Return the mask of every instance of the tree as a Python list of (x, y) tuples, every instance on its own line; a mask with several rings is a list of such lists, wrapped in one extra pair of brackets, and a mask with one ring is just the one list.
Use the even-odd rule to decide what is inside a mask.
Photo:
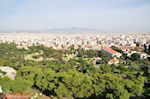
[(140, 46), (139, 42), (136, 42), (136, 46), (139, 47)]
[[(108, 65), (107, 62), (110, 58), (107, 54), (101, 51), (93, 50), (87, 50), (81, 49), (75, 50), (76, 52), (80, 51), (81, 57), (71, 59), (67, 62), (62, 61), (61, 59), (52, 61), (48, 60), (44, 60), (39, 62), (37, 62), (30, 60), (25, 60), (24, 57), (27, 54), (31, 54), (42, 50), (44, 52), (43, 56), (47, 57), (60, 58), (64, 55), (63, 51), (59, 50), (55, 50), (51, 48), (47, 48), (43, 46), (33, 46), (28, 49), (30, 50), (23, 50), (17, 49), (15, 44), (0, 44), (0, 65), (5, 66), (10, 66), (17, 70), (17, 75), (14, 81), (7, 78), (0, 78), (0, 84), (5, 93), (23, 93), (28, 92), (28, 90), (34, 87), (38, 88), (44, 94), (48, 96), (51, 95), (58, 98), (76, 98), (103, 99), (107, 98), (112, 99), (121, 99), (138, 98), (143, 95), (146, 97), (149, 97), (150, 73), (150, 64), (149, 57), (147, 60), (139, 61), (140, 58), (138, 54), (131, 55), (131, 58), (128, 58), (126, 54), (124, 54), (122, 60), (126, 60), (126, 64), (119, 64), (119, 66), (112, 65)], [(90, 58), (98, 56), (102, 58), (102, 60), (97, 61), (99, 68), (92, 65)], [(84, 61), (85, 56), (89, 59)], [(65, 53), (70, 53), (67, 49)], [(131, 61), (135, 59), (137, 61)], [(0, 71), (2, 73), (6, 73), (1, 71)]]
[[(17, 78), (21, 78), (25, 80), (28, 80), (33, 87), (35, 81), (34, 80), (35, 76), (39, 73), (41, 73), (42, 70), (40, 70), (42, 69), (37, 66), (34, 67), (30, 66), (23, 66), (25, 67), (21, 67), (18, 71), (17, 76)], [(35, 68), (36, 68), (36, 69), (35, 70)]]
[(104, 65), (100, 65), (100, 67), (103, 73), (110, 73), (111, 72), (111, 68), (110, 65), (106, 64)]
[(48, 90), (50, 92), (54, 90), (55, 87), (56, 89), (56, 85), (55, 85), (57, 81), (56, 77), (55, 79), (56, 75), (55, 72), (53, 70), (49, 69), (44, 69), (42, 72), (38, 73), (36, 77), (35, 78), (35, 85), (40, 89), (44, 91), (44, 90)]
[(0, 85), (1, 85), (4, 90), (5, 88), (5, 92), (8, 93), (23, 93), (30, 87), (31, 87), (30, 83), (26, 80), (19, 79), (15, 80), (12, 80), (5, 78), (1, 79), (0, 80)]
[(95, 96), (93, 97), (97, 98), (101, 98), (103, 99), (103, 98), (118, 99), (129, 99), (130, 95), (126, 89), (125, 88), (124, 84), (123, 84), (124, 82), (116, 75), (111, 74), (109, 73), (105, 73), (107, 74), (96, 75), (98, 74), (94, 75), (94, 82), (93, 80), (94, 84), (94, 90)]
[(92, 78), (90, 76), (86, 75), (85, 75), (82, 73), (77, 72), (79, 71), (71, 70), (66, 73), (65, 72), (58, 74), (57, 74), (53, 71), (50, 69), (46, 70), (43, 70), (43, 73), (38, 74), (35, 79), (35, 85), (40, 89), (43, 91), (47, 90), (47, 94), (49, 95), (51, 94), (55, 95), (60, 98), (67, 97), (82, 98), (91, 96), (93, 93), (92, 82)]
[(134, 60), (140, 60), (140, 55), (136, 53), (134, 53), (131, 55), (131, 59)]
[(118, 52), (123, 53), (124, 53), (122, 50), (115, 46), (111, 46), (112, 49)]
[(87, 97), (86, 98), (92, 95), (93, 93), (93, 91), (92, 84), (93, 86), (92, 79), (91, 77), (87, 75), (83, 75), (83, 73), (80, 73), (76, 71), (72, 70), (68, 72), (63, 74), (62, 84), (63, 82), (66, 87), (67, 85), (67, 88), (71, 90), (72, 94), (74, 97), (75, 98), (83, 98)]
[(136, 97), (136, 98), (141, 95), (143, 91), (144, 81), (144, 77), (140, 76), (132, 80), (124, 80), (125, 87), (128, 91), (129, 92), (130, 92), (132, 96)]
[(146, 51), (150, 56), (150, 44), (148, 48)]
[(101, 62), (102, 60), (102, 62), (100, 63), (105, 64), (110, 60), (110, 58), (106, 53), (102, 51), (98, 51), (98, 56), (102, 58)]
[(73, 99), (72, 94), (73, 93), (69, 90), (68, 89), (64, 84), (60, 83), (58, 88), (54, 90), (57, 96), (57, 97), (61, 98), (65, 98), (66, 97), (70, 99)]

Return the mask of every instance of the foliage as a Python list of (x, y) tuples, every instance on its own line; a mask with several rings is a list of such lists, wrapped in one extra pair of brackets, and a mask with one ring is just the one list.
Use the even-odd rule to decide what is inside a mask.
[(122, 50), (115, 46), (111, 46), (112, 49), (118, 52), (123, 53), (124, 53)]
[[(57, 98), (77, 98), (100, 99), (106, 99), (104, 98), (113, 99), (126, 99), (143, 97), (145, 98), (149, 97), (150, 75), (150, 62), (149, 58), (146, 60), (140, 60), (139, 55), (137, 54), (132, 54), (130, 58), (119, 49), (116, 46), (111, 48), (117, 51), (123, 53), (123, 57), (118, 60), (121, 60), (120, 65), (116, 66), (113, 64), (109, 66), (107, 62), (111, 59), (108, 55), (102, 51), (98, 50), (94, 50), (74, 49), (74, 46), (72, 46), (67, 50), (55, 50), (52, 48), (45, 47), (41, 45), (39, 46), (33, 46), (29, 47), (29, 50), (22, 49), (18, 49), (16, 44), (12, 43), (8, 44), (9, 43), (2, 43), (0, 46), (0, 66), (9, 66), (17, 70), (17, 74), (15, 80), (11, 80), (7, 78), (0, 78), (0, 83), (5, 93), (21, 93), (28, 92), (29, 89), (36, 88), (49, 97), (51, 95)], [(24, 60), (24, 56), (38, 52), (41, 52), (42, 50), (43, 54), (39, 56), (32, 56), (35, 58), (42, 57), (45, 59), (38, 62), (31, 60)], [(77, 53), (77, 56), (71, 58), (67, 61), (63, 61), (62, 58), (67, 54), (74, 54)], [(92, 62), (92, 58), (99, 57), (102, 59), (97, 60), (95, 66)], [(46, 60), (46, 58), (54, 58), (54, 60)]]
[(131, 55), (131, 59), (134, 60), (140, 60), (140, 55), (136, 53), (134, 53)]
[(2, 87), (3, 88), (6, 90), (3, 92), (10, 93), (24, 93), (24, 91), (25, 91), (29, 88), (31, 87), (28, 81), (20, 79), (15, 80), (11, 80), (6, 78), (4, 78), (0, 80), (0, 84)]

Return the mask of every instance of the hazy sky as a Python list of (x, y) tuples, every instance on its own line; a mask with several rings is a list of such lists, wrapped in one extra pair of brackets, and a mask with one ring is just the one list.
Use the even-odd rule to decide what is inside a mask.
[(96, 29), (103, 32), (103, 31), (110, 32), (108, 31), (116, 32), (129, 31), (133, 31), (137, 32), (142, 31), (150, 32), (150, 0), (0, 0), (0, 30), (37, 30), (43, 29), (60, 28), (69, 28), (74, 27), (89, 28)]

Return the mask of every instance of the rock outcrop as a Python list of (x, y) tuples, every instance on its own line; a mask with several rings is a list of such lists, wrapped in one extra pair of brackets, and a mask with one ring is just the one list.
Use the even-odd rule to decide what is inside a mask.
[(8, 66), (0, 66), (0, 70), (4, 72), (6, 72), (6, 74), (4, 75), (1, 73), (2, 78), (3, 76), (7, 76), (9, 78), (14, 80), (17, 72), (15, 72), (17, 71), (12, 68)]

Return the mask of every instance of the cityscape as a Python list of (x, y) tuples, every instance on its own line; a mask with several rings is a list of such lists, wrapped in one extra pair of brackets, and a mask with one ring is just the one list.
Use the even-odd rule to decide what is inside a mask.
[[(83, 68), (87, 68), (88, 69), (83, 69), (82, 72), (86, 72), (85, 71), (90, 74), (90, 72), (87, 72), (91, 67), (87, 66), (90, 65), (95, 67), (93, 68), (99, 68), (103, 71), (102, 67), (108, 68), (107, 65), (114, 68), (113, 66), (119, 70), (121, 65), (124, 65), (124, 68), (126, 68), (126, 71), (132, 70), (132, 72), (128, 72), (133, 75), (146, 72), (141, 72), (136, 70), (134, 66), (142, 63), (138, 63), (135, 61), (139, 61), (144, 62), (144, 63), (150, 59), (150, 34), (148, 33), (107, 33), (109, 34), (104, 33), (88, 35), (86, 34), (75, 34), (69, 35), (63, 34), (39, 33), (1, 33), (0, 37), (1, 53), (1, 58), (2, 56), (1, 64), (5, 65), (4, 66), (0, 66), (1, 74), (0, 72), (1, 78), (5, 76), (13, 80), (18, 76), (18, 75), (16, 70), (20, 68), (21, 69), (19, 66), (24, 64), (25, 66), (24, 62), (20, 64), (21, 61), (30, 61), (34, 62), (32, 64), (39, 63), (37, 64), (44, 62), (43, 64), (47, 64), (47, 65), (43, 65), (47, 68), (57, 68), (54, 66), (55, 67), (48, 66), (48, 62), (52, 62), (53, 65), (56, 62), (61, 63), (63, 67), (63, 63), (60, 62), (66, 62), (69, 66), (71, 60), (78, 61), (82, 61)], [(7, 63), (7, 61), (4, 61), (5, 58), (12, 61), (13, 58), (16, 59), (20, 58), (22, 60), (15, 60), (17, 63), (14, 68), (6, 65), (8, 64), (12, 65), (12, 63)], [(81, 72), (80, 69), (81, 68), (78, 62), (73, 65), (74, 68)], [(34, 92), (37, 94), (32, 96), (32, 98), (39, 97), (43, 94), (41, 93)], [(7, 97), (11, 96), (16, 97), (16, 95), (10, 94)], [(25, 97), (27, 98), (31, 96), (27, 94), (27, 95), (21, 97)], [(119, 72), (113, 71), (111, 71), (118, 75)], [(128, 75), (128, 73), (122, 71), (123, 74)], [(16, 53), (21, 53), (21, 57), (20, 55), (16, 55)], [(20, 72), (24, 73), (24, 71), (19, 70), (18, 72)], [(10, 55), (10, 60), (7, 56)], [(134, 67), (134, 68), (129, 67), (130, 65)], [(50, 95), (51, 98), (55, 96), (51, 95)], [(6, 48), (10, 46), (9, 50)], [(28, 65), (32, 65), (29, 62)], [(67, 72), (66, 71), (65, 68), (63, 71)], [(17, 94), (18, 97), (21, 94)], [(87, 65), (84, 66), (85, 62)], [(32, 70), (31, 66), (29, 68)], [(23, 67), (27, 69), (28, 67)], [(0, 91), (2, 92), (2, 87)], [(33, 91), (37, 90), (39, 89), (33, 89), (35, 90)], [(148, 65), (149, 63), (150, 62), (146, 63)], [(130, 59), (130, 63), (128, 63), (129, 61)], [(18, 65), (18, 61), (20, 65)], [(91, 62), (90, 64), (87, 62)], [(59, 69), (61, 70), (60, 66), (59, 68)], [(10, 50), (10, 52), (7, 51)], [(123, 79), (122, 76), (121, 79)], [(27, 71), (28, 72), (31, 70)], [(91, 72), (92, 73), (93, 69)], [(97, 96), (92, 96), (95, 97)]]
[(83, 0), (1, 0), (0, 3), (0, 99), (150, 99), (150, 10), (150, 0)]

